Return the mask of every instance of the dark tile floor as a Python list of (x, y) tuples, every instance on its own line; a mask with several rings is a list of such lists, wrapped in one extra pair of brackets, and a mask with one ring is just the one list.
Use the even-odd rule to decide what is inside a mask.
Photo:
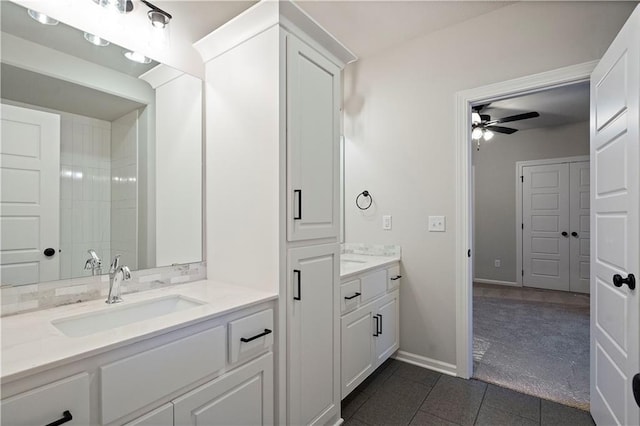
[(485, 425), (489, 426), (510, 425), (560, 425), (565, 426), (594, 425), (592, 418), (588, 412), (527, 395), (476, 380), (466, 380), (449, 376), (396, 360), (388, 360), (347, 397), (342, 402), (342, 414), (346, 426), (379, 425), (435, 425), (439, 426), (462, 425)]

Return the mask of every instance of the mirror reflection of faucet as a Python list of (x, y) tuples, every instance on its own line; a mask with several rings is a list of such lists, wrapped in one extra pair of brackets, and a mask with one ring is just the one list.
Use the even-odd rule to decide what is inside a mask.
[(127, 281), (131, 279), (131, 273), (129, 267), (125, 265), (120, 266), (120, 259), (121, 255), (116, 255), (110, 266), (109, 275), (110, 284), (108, 297), (105, 303), (110, 304), (118, 303), (124, 301), (121, 297), (121, 284), (123, 281)]
[(86, 262), (84, 268), (86, 270), (92, 270), (92, 276), (101, 275), (102, 271), (101, 269), (102, 265), (102, 261), (97, 254), (92, 248), (88, 250), (90, 257)]

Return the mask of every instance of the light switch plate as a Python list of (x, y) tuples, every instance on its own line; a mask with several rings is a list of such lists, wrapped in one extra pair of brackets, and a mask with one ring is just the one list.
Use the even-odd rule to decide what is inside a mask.
[(391, 230), (392, 228), (392, 216), (390, 215), (383, 215), (382, 218), (382, 222), (383, 222), (382, 226), (384, 230)]
[(446, 228), (446, 221), (445, 216), (429, 216), (428, 228), (429, 232), (445, 232)]

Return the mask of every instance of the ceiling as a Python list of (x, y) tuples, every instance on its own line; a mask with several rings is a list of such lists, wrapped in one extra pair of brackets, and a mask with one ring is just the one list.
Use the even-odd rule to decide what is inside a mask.
[(440, 30), (513, 3), (505, 1), (389, 1), (352, 1), (340, 0), (328, 1), (298, 0), (297, 4), (360, 58), (365, 57), (390, 48), (413, 38)]
[(493, 120), (508, 116), (533, 111), (539, 112), (540, 117), (514, 122), (506, 123), (502, 126), (523, 130), (557, 126), (589, 120), (589, 99), (590, 93), (589, 82), (585, 82), (547, 90), (531, 94), (494, 102), (482, 110), (482, 114), (489, 114)]

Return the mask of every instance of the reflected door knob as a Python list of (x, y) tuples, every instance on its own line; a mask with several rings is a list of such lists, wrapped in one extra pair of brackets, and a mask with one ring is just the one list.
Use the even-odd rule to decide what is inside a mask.
[(569, 234), (565, 231), (564, 230), (561, 234), (562, 236), (567, 237), (568, 235)]
[(55, 249), (51, 248), (46, 248), (43, 252), (44, 255), (48, 257), (54, 256), (55, 252)]
[(634, 274), (629, 274), (626, 278), (622, 278), (622, 276), (616, 273), (613, 277), (613, 282), (614, 286), (619, 287), (620, 287), (624, 284), (627, 284), (630, 290), (634, 290), (636, 286)]
[(575, 232), (575, 231), (571, 233), (572, 236), (577, 238), (579, 236), (577, 232)]

